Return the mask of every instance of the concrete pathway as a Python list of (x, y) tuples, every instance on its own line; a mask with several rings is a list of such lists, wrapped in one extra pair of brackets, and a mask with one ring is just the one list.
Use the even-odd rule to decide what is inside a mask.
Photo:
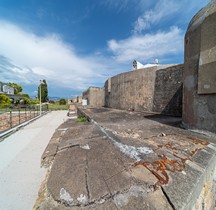
[(43, 168), (40, 168), (40, 164), (41, 156), (54, 132), (57, 127), (65, 121), (67, 120), (67, 111), (56, 111), (48, 114), (31, 123), (22, 129), (8, 137), (4, 141), (0, 143), (0, 210), (30, 210), (33, 206), (41, 183), (45, 177), (47, 170)]

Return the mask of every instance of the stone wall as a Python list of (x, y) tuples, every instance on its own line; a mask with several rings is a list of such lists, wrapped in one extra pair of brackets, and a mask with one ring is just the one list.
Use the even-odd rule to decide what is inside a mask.
[[(152, 67), (144, 70), (139, 70), (123, 73), (115, 76), (107, 80), (105, 84), (105, 105), (112, 108), (123, 109), (143, 111), (150, 110), (152, 109), (152, 104), (153, 98), (154, 88), (155, 75), (156, 67)], [(108, 86), (111, 86), (110, 90), (108, 92)]]
[(84, 93), (83, 91), (83, 99), (87, 99), (88, 106), (89, 105), (95, 107), (100, 107), (105, 105), (105, 93), (104, 88), (92, 87), (88, 88)]
[(82, 103), (82, 95), (78, 96), (77, 97), (77, 103)]
[(175, 116), (181, 116), (182, 114), (182, 91), (183, 87), (182, 83), (183, 69), (183, 65), (177, 65), (179, 66), (174, 66), (169, 68), (156, 71), (155, 85), (154, 89), (153, 106), (153, 111), (155, 112), (159, 112), (163, 114), (169, 114)]
[(143, 111), (156, 112), (177, 116), (181, 116), (182, 110), (182, 75), (183, 65), (175, 65), (164, 69), (159, 66), (128, 72), (120, 74), (108, 79), (105, 84), (105, 106), (113, 108), (139, 111)]
[(187, 32), (185, 36), (185, 53), (184, 86), (183, 113), (183, 121), (186, 127), (191, 128), (211, 131), (212, 132), (216, 132), (216, 63), (216, 34), (215, 36), (216, 28), (216, 0), (212, 0), (205, 8), (203, 8), (200, 12), (194, 16), (189, 25)]

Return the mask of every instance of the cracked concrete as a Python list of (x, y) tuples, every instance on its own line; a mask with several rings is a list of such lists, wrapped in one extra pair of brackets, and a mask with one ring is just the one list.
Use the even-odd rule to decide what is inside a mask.
[[(206, 169), (213, 170), (216, 151), (215, 148), (214, 139), (210, 139), (206, 136), (181, 129), (177, 126), (180, 123), (178, 118), (155, 116), (148, 114), (107, 109), (100, 108), (98, 114), (96, 109), (89, 109), (81, 110), (92, 122), (77, 123), (75, 119), (71, 119), (61, 125), (53, 136), (42, 157), (42, 165), (50, 167), (49, 175), (46, 184), (46, 199), (36, 205), (38, 210), (53, 209), (147, 209), (190, 209), (194, 201), (202, 187), (201, 182), (203, 183), (211, 175), (206, 173)], [(194, 188), (200, 186), (198, 190)]]

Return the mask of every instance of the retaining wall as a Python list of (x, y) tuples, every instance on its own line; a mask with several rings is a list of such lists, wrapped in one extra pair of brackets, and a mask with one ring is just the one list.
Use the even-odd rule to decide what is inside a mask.
[(105, 92), (104, 88), (92, 87), (88, 88), (84, 93), (83, 91), (83, 94), (82, 98), (84, 99), (88, 99), (87, 100), (88, 105), (95, 107), (100, 107), (105, 105)]
[(182, 79), (183, 65), (174, 65), (167, 68), (160, 68), (160, 66), (137, 70), (124, 73), (120, 74), (108, 79), (105, 84), (105, 106), (113, 108), (130, 110), (141, 111), (157, 112), (170, 115), (177, 116), (181, 116), (182, 112)]

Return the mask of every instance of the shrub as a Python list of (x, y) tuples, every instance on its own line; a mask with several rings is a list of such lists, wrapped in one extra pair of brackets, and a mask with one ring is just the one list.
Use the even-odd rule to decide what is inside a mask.
[(55, 101), (53, 100), (49, 100), (49, 103), (54, 104), (55, 104)]
[(6, 107), (10, 105), (11, 103), (11, 101), (9, 97), (4, 94), (0, 94), (0, 106), (2, 107)]
[(77, 122), (87, 122), (88, 121), (87, 117), (83, 116), (81, 116), (77, 118)]
[(21, 99), (16, 99), (15, 101), (15, 105), (18, 105), (19, 104)]
[(23, 97), (23, 104), (30, 104), (31, 102), (30, 98), (26, 97)]
[(62, 105), (66, 105), (66, 100), (63, 98), (59, 100), (59, 104)]
[(22, 93), (20, 94), (23, 98), (27, 98), (30, 99), (29, 95), (27, 94)]
[(40, 104), (40, 101), (38, 99), (35, 99), (31, 100), (30, 104)]

